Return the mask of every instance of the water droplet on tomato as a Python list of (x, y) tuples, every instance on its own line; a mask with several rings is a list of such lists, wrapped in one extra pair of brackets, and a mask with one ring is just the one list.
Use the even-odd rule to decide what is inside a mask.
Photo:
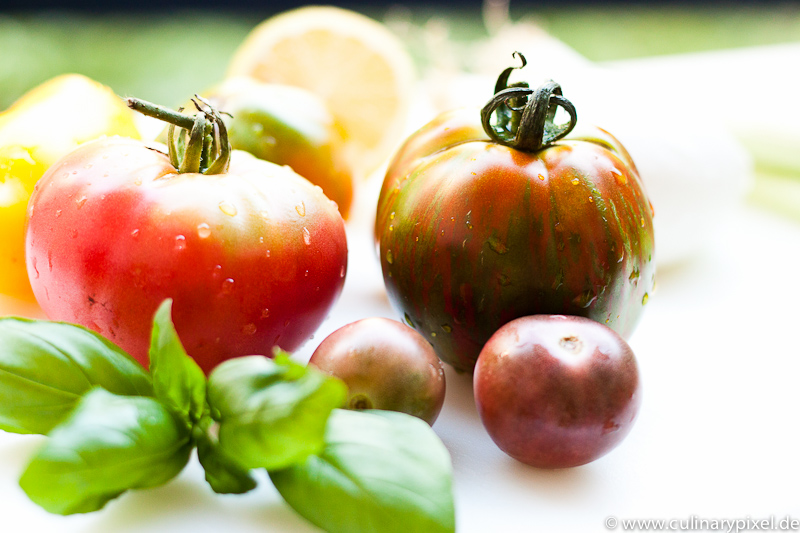
[(131, 231), (131, 236), (134, 237), (138, 237), (139, 233), (139, 229), (135, 229)]
[(206, 223), (202, 223), (197, 226), (197, 230), (198, 236), (202, 239), (208, 238), (211, 234), (211, 230), (209, 225)]
[(582, 308), (586, 308), (590, 307), (592, 303), (594, 303), (598, 296), (591, 290), (586, 290), (581, 293), (573, 299), (573, 303), (578, 306)]
[(235, 281), (231, 278), (226, 278), (222, 283), (221, 289), (223, 295), (228, 295), (233, 292)]
[(87, 199), (86, 195), (82, 196), (78, 199), (76, 201), (76, 205), (79, 210), (85, 203), (86, 203)]
[(559, 270), (554, 279), (552, 286), (553, 290), (556, 290), (560, 289), (563, 285), (564, 274), (563, 270)]
[(640, 219), (640, 225), (643, 229), (645, 226), (645, 219), (646, 218), (642, 217)]
[(394, 231), (394, 227), (391, 223), (388, 227), (389, 231)]
[(310, 276), (309, 275), (309, 270), (305, 270), (304, 275), (306, 277)]
[(389, 264), (393, 264), (393, 255), (391, 250), (389, 248), (386, 253), (386, 260)]
[(646, 291), (642, 299), (642, 305), (646, 305), (648, 303), (649, 299), (649, 295)]
[(56, 209), (55, 216), (56, 218), (60, 217), (60, 216), (62, 212), (62, 210), (58, 209), (57, 211)]
[(249, 324), (245, 324), (242, 328), (242, 333), (246, 335), (253, 335), (257, 332), (257, 328), (255, 324), (253, 323), (247, 323)]
[(618, 185), (626, 185), (627, 183), (627, 178), (624, 173), (621, 172), (617, 169), (612, 167), (611, 172), (614, 176)]
[(181, 251), (185, 249), (186, 245), (186, 239), (184, 235), (177, 235), (175, 238), (175, 248), (177, 251)]
[(295, 209), (299, 216), (304, 217), (306, 213), (306, 208), (304, 202), (301, 201), (297, 206), (296, 204)]
[(638, 283), (638, 281), (640, 277), (640, 271), (638, 268), (634, 268), (629, 277), (630, 282)]
[(270, 316), (270, 312), (268, 308), (266, 308), (262, 310), (261, 317), (262, 318), (266, 319), (267, 318)]
[(446, 333), (451, 333), (452, 331), (452, 327), (448, 324), (442, 324), (441, 326), (442, 330)]
[(571, 181), (572, 184), (574, 185), (578, 185), (580, 182), (578, 178), (573, 178)]
[(542, 181), (546, 180), (545, 179), (545, 176), (541, 174), (538, 174), (538, 179)]
[(225, 214), (229, 216), (235, 216), (238, 212), (235, 206), (224, 200), (219, 203), (219, 207), (221, 211)]
[(344, 278), (346, 274), (346, 268), (343, 264), (340, 269), (340, 278)]
[(413, 328), (416, 328), (409, 314), (408, 313), (404, 313), (404, 320), (408, 325), (409, 326)]
[(271, 255), (271, 252), (268, 248), (268, 251), (267, 249), (265, 255), (268, 259)]
[(472, 223), (468, 220), (467, 219), (466, 224), (467, 228), (471, 230), (473, 227)]
[(303, 229), (303, 238), (304, 242), (307, 246), (311, 244), (311, 238), (309, 230), (305, 227)]
[(392, 220), (395, 218), (395, 212), (391, 212), (389, 216), (389, 219)]

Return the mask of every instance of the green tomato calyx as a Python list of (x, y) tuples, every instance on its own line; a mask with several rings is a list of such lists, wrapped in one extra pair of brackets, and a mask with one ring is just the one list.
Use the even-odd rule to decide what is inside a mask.
[[(521, 65), (506, 68), (500, 75), (496, 83), (494, 95), (481, 111), (482, 124), (486, 133), (493, 141), (522, 151), (531, 152), (537, 151), (564, 137), (573, 129), (577, 122), (577, 115), (574, 105), (562, 95), (561, 85), (551, 80), (534, 90), (525, 82), (519, 82), (509, 85), (508, 80), (513, 70), (525, 68), (527, 61), (520, 52), (514, 52), (513, 56), (520, 59)], [(554, 119), (559, 106), (570, 115), (567, 123), (555, 124)]]
[(196, 95), (192, 101), (197, 111), (194, 116), (182, 113), (183, 107), (177, 111), (136, 98), (129, 98), (125, 101), (130, 108), (143, 114), (169, 123), (168, 138), (167, 142), (170, 162), (181, 173), (221, 174), (227, 172), (230, 164), (231, 147), (226, 127), (220, 113), (204, 98)]

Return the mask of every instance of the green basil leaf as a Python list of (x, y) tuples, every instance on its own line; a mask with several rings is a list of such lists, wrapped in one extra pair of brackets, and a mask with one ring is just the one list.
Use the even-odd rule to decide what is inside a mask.
[(346, 396), (346, 387), (342, 382), (315, 369), (291, 361), (286, 352), (276, 354), (275, 360), (260, 356), (250, 356), (233, 359), (220, 364), (209, 376), (207, 397), (212, 415), (219, 423), (219, 446), (224, 453), (234, 458), (245, 468), (282, 468), (303, 460), (309, 455), (322, 449), (326, 421), (333, 409), (342, 405)]
[(0, 318), (0, 429), (17, 433), (47, 433), (70, 413), (85, 392), (99, 385), (114, 394), (152, 396), (153, 389), (149, 373), (137, 362), (118, 347), (98, 334), (76, 325), (11, 317)]
[(455, 519), (452, 489), (452, 468), (449, 454), (440, 439), (426, 423), (415, 417), (401, 413), (385, 411), (352, 411), (337, 409), (330, 417), (325, 438), (325, 448), (320, 454), (309, 457), (304, 463), (269, 473), (274, 484), (287, 503), (310, 522), (330, 533), (404, 533), (410, 531), (423, 531), (430, 533), (455, 531)]
[(195, 427), (195, 443), (197, 447), (198, 458), (205, 471), (205, 479), (216, 493), (225, 494), (242, 494), (255, 488), (257, 484), (250, 472), (219, 448), (218, 433), (219, 425), (209, 417), (204, 417)]
[(177, 334), (171, 318), (172, 300), (167, 298), (160, 306), (155, 314), (149, 353), (150, 361), (150, 371), (152, 375), (156, 398), (168, 407), (181, 415), (186, 422), (190, 425), (200, 420), (206, 405), (206, 378), (200, 367), (186, 352)]
[(45, 444), (33, 458), (20, 479), (20, 485), (32, 501), (50, 512), (62, 515), (95, 511), (127, 490), (152, 487), (166, 483), (180, 472), (189, 460), (192, 447), (189, 431), (174, 415), (155, 399), (143, 397), (118, 396), (98, 388), (86, 394), (71, 415), (51, 432)]

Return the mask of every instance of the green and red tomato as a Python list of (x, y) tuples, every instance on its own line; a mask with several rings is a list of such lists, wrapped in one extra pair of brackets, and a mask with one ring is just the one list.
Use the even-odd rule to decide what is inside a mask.
[[(379, 197), (375, 228), (384, 280), (390, 301), (407, 323), (417, 329), (434, 347), (441, 359), (460, 371), (471, 371), (484, 344), (498, 328), (517, 317), (538, 314), (561, 314), (585, 316), (607, 325), (626, 338), (633, 332), (655, 283), (653, 211), (632, 158), (612, 135), (596, 127), (574, 132), (576, 112), (557, 84), (551, 82), (534, 91), (526, 86), (507, 86), (510, 68), (499, 78), (496, 94), (482, 111), (463, 109), (443, 113), (408, 138), (389, 166)], [(558, 109), (566, 110), (570, 120), (564, 124), (553, 123)]]
[(344, 142), (339, 126), (321, 98), (315, 94), (302, 88), (286, 85), (263, 83), (250, 78), (236, 77), (224, 80), (205, 96), (218, 110), (226, 112), (221, 116), (226, 123), (232, 148), (249, 152), (259, 158), (281, 165), (288, 165), (296, 172), (321, 188), (330, 199), (336, 202), (343, 217), (348, 217), (354, 194), (353, 171), (345, 161), (343, 147)]

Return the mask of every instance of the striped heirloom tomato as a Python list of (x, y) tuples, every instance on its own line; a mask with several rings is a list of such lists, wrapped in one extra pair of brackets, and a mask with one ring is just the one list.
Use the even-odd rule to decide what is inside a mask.
[[(631, 156), (613, 136), (600, 128), (574, 129), (577, 119), (575, 108), (563, 95), (559, 85), (551, 81), (534, 90), (523, 83), (507, 84), (514, 66), (501, 73), (493, 96), (482, 111), (463, 109), (443, 113), (407, 139), (390, 164), (379, 197), (375, 230), (383, 274), (390, 301), (406, 321), (426, 337), (442, 360), (460, 371), (472, 371), (482, 346), (499, 327), (518, 317), (539, 314), (583, 315), (607, 325), (627, 339), (633, 332), (655, 283), (653, 210)], [(559, 109), (569, 116), (565, 123), (554, 123)]]

